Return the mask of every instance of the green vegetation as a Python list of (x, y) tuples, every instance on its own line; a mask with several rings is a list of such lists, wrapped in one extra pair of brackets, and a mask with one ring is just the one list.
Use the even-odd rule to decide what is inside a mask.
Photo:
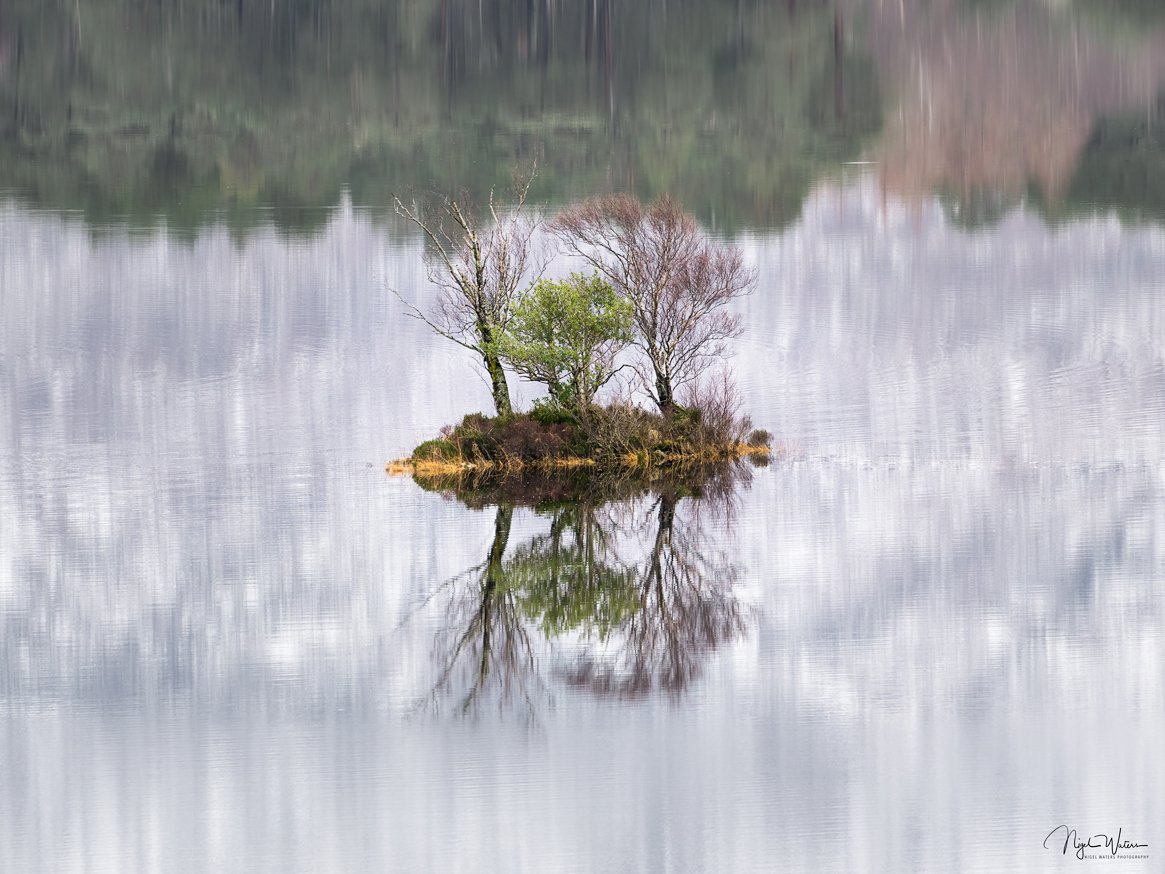
[(515, 590), (517, 608), (527, 619), (536, 623), (545, 637), (552, 638), (570, 632), (581, 632), (603, 642), (633, 614), (637, 605), (637, 571), (618, 562), (612, 554), (609, 535), (602, 525), (593, 506), (571, 503), (552, 509), (549, 533), (534, 538), (518, 547), (506, 563), (507, 583)]
[(457, 425), (444, 429), (441, 437), (421, 443), (408, 459), (395, 463), (397, 471), (414, 473), (418, 478), (438, 477), (469, 471), (515, 472), (528, 468), (547, 470), (593, 465), (602, 468), (683, 466), (716, 462), (753, 454), (769, 454), (771, 436), (764, 430), (752, 430), (747, 419), (732, 419), (725, 423), (709, 424), (699, 409), (676, 407), (667, 415), (651, 412), (627, 403), (614, 403), (607, 406), (592, 406), (584, 420), (564, 409), (542, 404), (534, 412), (494, 417), (476, 413), (467, 416)]
[(573, 274), (569, 279), (562, 281), (541, 280), (535, 283), (517, 304), (499, 346), (501, 354), (514, 370), (531, 380), (547, 386), (552, 404), (562, 410), (571, 409), (584, 417), (594, 404), (595, 394), (617, 374), (616, 357), (632, 340), (633, 305), (617, 293), (614, 287), (598, 275)]
[(605, 0), (565, 5), (523, 0), (281, 0), (277, 3), (211, 0), (102, 0), (8, 0), (0, 9), (0, 187), (39, 207), (79, 212), (95, 225), (117, 222), (182, 231), (224, 221), (239, 233), (270, 221), (287, 231), (310, 232), (322, 226), (347, 190), (354, 204), (391, 216), (391, 191), (417, 186), (468, 192), (481, 202), (490, 189), (505, 190), (510, 167), (537, 158), (540, 168), (538, 200), (559, 204), (598, 190), (624, 189), (650, 199), (671, 190), (716, 228), (783, 225), (795, 219), (812, 182), (858, 152), (878, 127), (881, 111), (872, 63), (835, 36), (835, 20), (828, 5), (682, 0), (677, 8)]
[(1052, 222), (1078, 215), (1113, 210), (1129, 224), (1165, 223), (1165, 92), (1147, 110), (1100, 119), (1083, 151), (1077, 171), (1061, 201), (1054, 204), (1042, 203), (1045, 214)]

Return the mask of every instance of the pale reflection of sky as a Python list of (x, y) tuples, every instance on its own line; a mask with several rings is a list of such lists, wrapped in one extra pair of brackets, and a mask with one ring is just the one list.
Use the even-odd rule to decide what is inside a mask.
[[(997, 228), (967, 233), (948, 226), (937, 207), (900, 207), (863, 183), (816, 193), (787, 234), (742, 241), (762, 272), (736, 367), (755, 418), (790, 447), (786, 460), (756, 474), (731, 523), (712, 519), (708, 535), (741, 572), (732, 594), (750, 609), (743, 634), (703, 658), (700, 676), (681, 697), (608, 701), (564, 683), (558, 649), (539, 647), (537, 712), (407, 713), (430, 685), (442, 612), (416, 606), (443, 581), (486, 558), (494, 511), (475, 512), (383, 475), (383, 462), (489, 397), (463, 358), (406, 320), (384, 284), (417, 294), (419, 246), (346, 209), (310, 241), (206, 230), (193, 243), (102, 231), (10, 206), (0, 207), (0, 849), (0, 871), (749, 871), (1062, 870), (1065, 861), (1038, 846), (1054, 824), (1115, 830), (1156, 845), (1151, 863), (1105, 863), (1105, 871), (1155, 871), (1165, 838), (1162, 680), (1165, 559), (1165, 233), (1095, 217), (1054, 230), (1020, 210)], [(546, 530), (546, 518), (518, 509), (510, 548)]]

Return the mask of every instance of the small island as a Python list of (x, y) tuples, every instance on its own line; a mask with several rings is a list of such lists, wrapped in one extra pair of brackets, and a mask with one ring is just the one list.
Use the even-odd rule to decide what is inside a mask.
[[(729, 304), (751, 291), (757, 277), (735, 246), (707, 238), (691, 215), (668, 196), (646, 206), (627, 194), (598, 197), (566, 207), (545, 226), (546, 236), (585, 270), (554, 281), (543, 277), (550, 263), (549, 250), (534, 245), (540, 223), (527, 218), (524, 208), (532, 175), (516, 189), (515, 207), (503, 213), (491, 202), (484, 227), (468, 207), (448, 197), (426, 207), (396, 201), (398, 211), (425, 233), (428, 274), (440, 293), (434, 305), (425, 311), (398, 295), (410, 313), (440, 335), (473, 352), (489, 377), (494, 414), (472, 413), (388, 466), (389, 472), (424, 479), (537, 472), (541, 475), (589, 468), (601, 473), (702, 467), (745, 458), (765, 464), (771, 452), (771, 434), (752, 427), (726, 365), (730, 342), (741, 334), (741, 320)], [(506, 370), (547, 388), (528, 413), (513, 410)], [(635, 397), (648, 398), (654, 410), (637, 404)]]
[(572, 411), (540, 404), (531, 412), (490, 418), (480, 413), (468, 414), (459, 425), (443, 428), (440, 436), (420, 444), (409, 457), (390, 462), (389, 473), (436, 479), (466, 473), (515, 473), (529, 471), (548, 473), (588, 467), (628, 471), (639, 469), (703, 466), (747, 457), (763, 465), (771, 454), (770, 434), (762, 429), (747, 430), (747, 420), (736, 419), (729, 432), (704, 424), (704, 410), (678, 406), (670, 418), (626, 403), (592, 407), (585, 420)]

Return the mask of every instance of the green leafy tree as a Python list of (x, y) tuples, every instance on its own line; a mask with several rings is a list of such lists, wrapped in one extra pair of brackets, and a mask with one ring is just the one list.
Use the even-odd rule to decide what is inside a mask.
[(611, 284), (596, 274), (588, 275), (574, 274), (564, 281), (541, 280), (534, 284), (515, 307), (506, 329), (499, 342), (500, 353), (514, 370), (530, 379), (547, 385), (553, 401), (563, 407), (572, 407), (585, 414), (594, 402), (595, 393), (618, 372), (617, 355), (632, 341), (633, 310), (630, 303), (619, 295)]

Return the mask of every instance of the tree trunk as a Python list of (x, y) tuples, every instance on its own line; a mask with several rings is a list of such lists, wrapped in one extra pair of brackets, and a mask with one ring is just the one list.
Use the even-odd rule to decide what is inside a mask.
[(488, 586), (492, 591), (502, 576), (502, 560), (508, 544), (513, 514), (513, 506), (507, 506), (499, 504), (495, 516), (495, 531), (487, 563)]
[(655, 375), (656, 387), (656, 401), (661, 411), (665, 416), (670, 414), (674, 410), (675, 406), (672, 386), (670, 377), (656, 369)]
[(657, 589), (660, 607), (664, 605), (664, 597), (662, 591), (662, 559), (665, 548), (671, 545), (671, 541), (677, 500), (672, 494), (664, 493), (660, 497), (657, 529), (649, 564), (649, 571), (645, 580), (645, 590), (653, 587)]
[[(483, 686), (488, 673), (492, 648), (491, 633), (493, 624), (491, 615), (494, 605), (494, 601), (503, 578), (502, 561), (509, 539), (513, 511), (512, 507), (499, 505), (495, 517), (495, 531), (487, 563), (485, 582), (482, 592), (481, 616), (482, 638), (482, 648), (476, 686)], [(467, 706), (471, 702), (474, 692), (466, 702)]]
[(502, 416), (509, 416), (513, 413), (507, 381), (504, 369), (497, 353), (487, 349), (482, 352), (483, 360), (490, 377), (492, 395), (497, 415)]
[(547, 383), (550, 398), (558, 406), (565, 409), (570, 407), (571, 401), (571, 396), (567, 386), (555, 380)]
[(670, 543), (672, 534), (675, 516), (675, 510), (678, 499), (671, 494), (664, 493), (660, 499), (658, 519), (659, 524), (658, 535), (661, 543)]

